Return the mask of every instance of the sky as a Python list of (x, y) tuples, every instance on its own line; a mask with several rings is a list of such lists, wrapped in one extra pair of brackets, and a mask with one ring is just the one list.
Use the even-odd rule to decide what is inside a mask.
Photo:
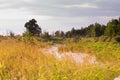
[(90, 24), (93, 24), (97, 22), (102, 24), (106, 24), (109, 20), (116, 18), (119, 18), (120, 14), (120, 10), (119, 6), (120, 4), (120, 0), (0, 0), (0, 34), (4, 35), (9, 33), (11, 31), (17, 34), (22, 34), (25, 30), (24, 24), (33, 18), (37, 20), (37, 22), (41, 27), (43, 31), (43, 32), (48, 31), (51, 33), (57, 31), (55, 30), (60, 30), (67, 31), (74, 27), (75, 29), (79, 29), (82, 27), (86, 27)]

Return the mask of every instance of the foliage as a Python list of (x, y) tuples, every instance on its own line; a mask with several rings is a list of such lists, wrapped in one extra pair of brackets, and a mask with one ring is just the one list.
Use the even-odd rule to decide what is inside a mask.
[(111, 37), (114, 36), (120, 35), (120, 21), (116, 19), (111, 20), (113, 21), (108, 22), (107, 27), (105, 31), (105, 33), (106, 35)]
[(38, 22), (34, 19), (30, 20), (29, 22), (25, 23), (25, 27), (27, 31), (28, 32), (33, 35), (38, 35), (38, 37), (41, 33), (41, 29), (37, 23)]
[[(72, 30), (67, 32), (66, 32), (65, 36), (68, 38), (72, 38), (71, 37), (73, 38), (77, 36), (78, 38), (78, 36), (81, 37), (79, 36), (84, 37), (86, 36), (91, 37), (98, 37), (104, 35), (104, 31), (106, 27), (107, 26), (102, 25), (98, 23), (94, 23), (96, 24), (92, 24), (85, 28), (77, 29), (72, 28)], [(58, 32), (58, 31), (57, 30), (57, 32)]]
[(83, 26), (81, 29), (77, 29), (73, 28), (69, 31), (68, 31), (65, 33), (63, 34), (62, 32), (64, 31), (56, 31), (55, 34), (56, 37), (62, 37), (64, 36), (60, 36), (63, 35), (65, 36), (63, 37), (69, 38), (73, 38), (77, 36), (78, 38), (78, 36), (81, 37), (100, 37), (106, 35), (104, 36), (112, 37), (120, 35), (120, 18), (118, 19), (113, 19), (106, 24), (108, 25), (103, 25), (98, 23), (92, 24), (91, 24), (88, 26), (83, 28)]
[(52, 38), (51, 37), (48, 32), (44, 32), (41, 36), (41, 37), (43, 40), (44, 41), (48, 41)]
[(64, 32), (62, 31), (56, 31), (55, 33), (55, 37), (60, 37), (64, 38), (65, 36)]

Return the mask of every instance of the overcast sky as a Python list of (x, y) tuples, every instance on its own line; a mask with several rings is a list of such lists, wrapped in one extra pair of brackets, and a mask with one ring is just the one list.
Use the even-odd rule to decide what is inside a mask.
[(47, 31), (52, 32), (58, 30), (68, 31), (69, 30), (74, 27), (74, 28), (79, 29), (79, 28), (88, 26), (90, 24), (97, 22), (102, 24), (106, 24), (110, 19), (114, 18), (118, 18), (120, 15), (120, 7), (119, 9), (120, 4), (120, 0), (0, 0), (0, 34), (5, 34), (10, 31), (12, 31), (18, 34), (19, 34), (25, 31), (24, 24), (31, 19), (34, 18), (38, 21), (38, 23), (44, 31)]

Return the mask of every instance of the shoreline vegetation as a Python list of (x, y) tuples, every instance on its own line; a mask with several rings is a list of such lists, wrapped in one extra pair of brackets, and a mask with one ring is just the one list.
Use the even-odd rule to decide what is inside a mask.
[[(21, 36), (17, 35), (13, 34), (15, 33), (10, 32), (9, 36), (0, 36), (0, 80), (114, 80), (118, 77), (120, 76), (120, 36), (119, 32), (120, 28), (120, 19), (113, 19), (113, 20), (109, 22), (107, 26), (103, 30), (103, 26), (96, 24), (86, 28), (78, 30), (74, 29), (65, 33), (57, 31), (56, 30), (55, 35), (51, 35), (50, 36), (48, 32), (42, 33), (39, 37), (39, 30), (41, 31), (40, 27), (36, 34), (36, 30), (33, 31), (34, 35), (30, 33), (26, 32)], [(74, 57), (80, 59), (79, 55), (82, 56), (86, 54), (87, 55), (94, 56), (97, 63), (98, 64), (86, 64), (86, 62), (82, 63), (83, 64), (78, 64), (73, 61), (74, 58), (72, 58), (75, 54), (78, 57)], [(69, 56), (69, 58), (65, 59), (67, 58), (61, 60), (56, 58), (56, 54), (58, 56), (65, 55)], [(101, 35), (96, 32), (100, 30)], [(31, 23), (27, 23), (28, 26)], [(35, 26), (39, 27), (38, 25)]]

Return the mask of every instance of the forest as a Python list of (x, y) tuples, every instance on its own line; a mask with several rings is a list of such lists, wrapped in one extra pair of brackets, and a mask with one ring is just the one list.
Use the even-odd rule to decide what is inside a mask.
[(108, 22), (107, 25), (103, 25), (98, 23), (92, 24), (89, 25), (89, 26), (79, 29), (74, 29), (74, 27), (71, 29), (72, 30), (65, 33), (62, 31), (57, 31), (55, 32), (55, 36), (59, 37), (63, 37), (70, 38), (78, 36), (81, 37), (96, 37), (105, 36), (112, 37), (119, 36), (120, 34), (120, 18), (118, 19), (113, 19)]

